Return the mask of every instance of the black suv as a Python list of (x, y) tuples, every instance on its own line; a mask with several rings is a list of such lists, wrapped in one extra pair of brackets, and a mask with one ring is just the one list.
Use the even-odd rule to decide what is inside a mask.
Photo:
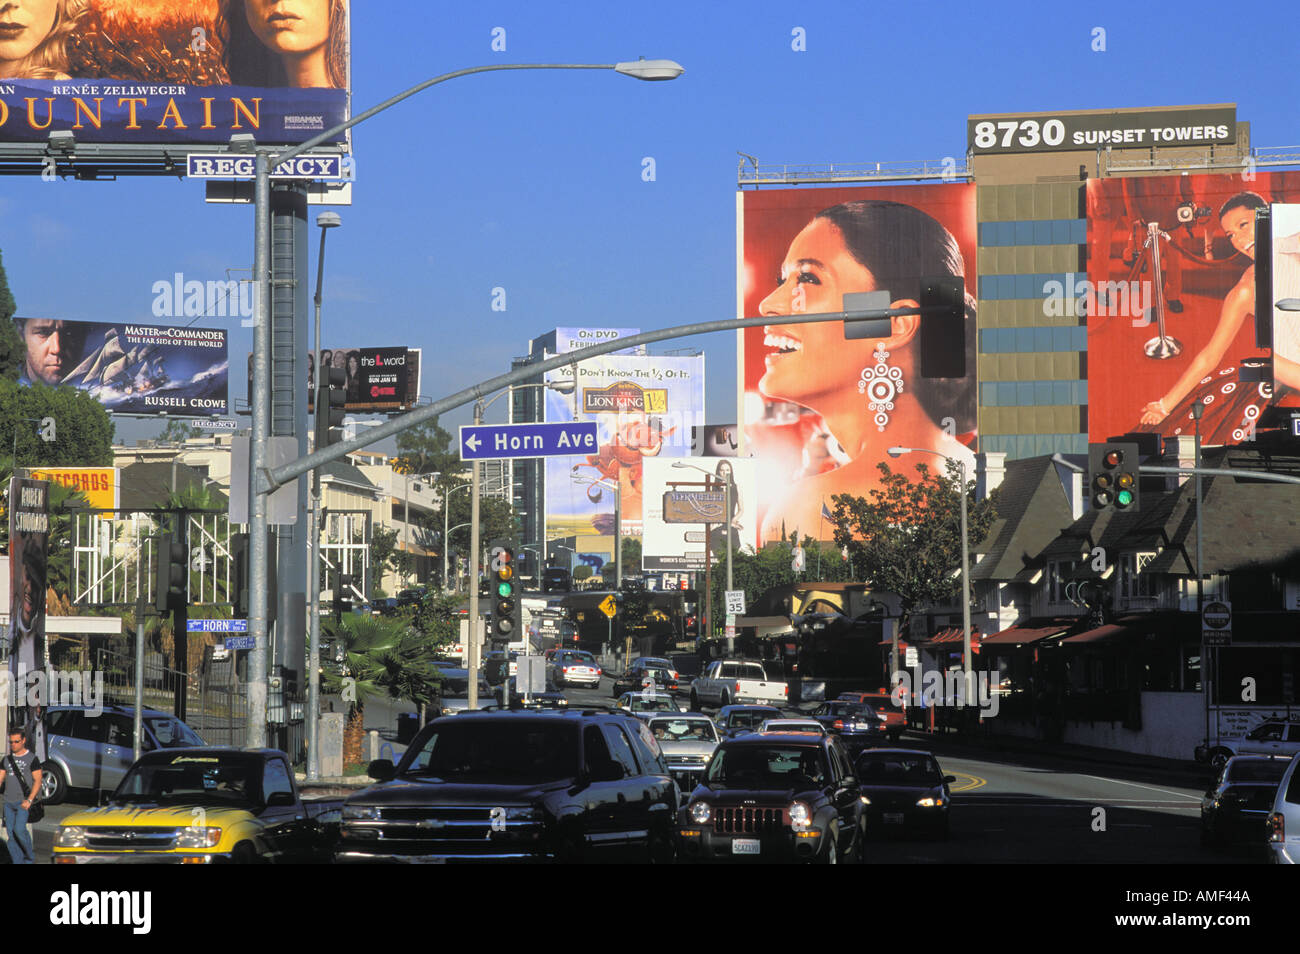
[(570, 571), (562, 567), (548, 567), (543, 570), (542, 579), (542, 592), (569, 592), (572, 588), (572, 581)]
[(681, 796), (652, 733), (634, 717), (602, 709), (540, 710), (472, 710), (434, 720), (417, 735), (395, 768), (387, 759), (370, 763), (369, 774), (380, 782), (349, 797), (344, 804), (341, 840), (334, 860), (341, 863), (371, 862), (672, 860), (673, 826)]
[(836, 863), (842, 858), (861, 860), (868, 822), (857, 779), (841, 744), (833, 738), (809, 735), (758, 732), (723, 741), (715, 751), (703, 777), (679, 815), (679, 850), (686, 859), (729, 861), (814, 861)]

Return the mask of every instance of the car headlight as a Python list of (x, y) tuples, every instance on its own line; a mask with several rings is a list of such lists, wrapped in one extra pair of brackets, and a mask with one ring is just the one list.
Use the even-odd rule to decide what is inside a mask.
[(345, 805), (342, 810), (342, 820), (374, 820), (379, 818), (379, 810), (377, 806), (357, 805)]
[(806, 803), (797, 801), (790, 805), (789, 811), (792, 827), (797, 830), (803, 830), (808, 828), (812, 820), (812, 813), (810, 808)]
[(61, 826), (56, 837), (56, 846), (66, 848), (86, 848), (86, 828), (78, 826)]
[(689, 813), (692, 820), (697, 824), (703, 825), (708, 823), (711, 819), (712, 811), (711, 807), (707, 802), (699, 801), (690, 806)]
[(191, 826), (181, 830), (176, 839), (176, 847), (181, 848), (208, 848), (215, 847), (221, 839), (222, 829), (218, 827)]
[(920, 799), (916, 803), (917, 806), (926, 808), (935, 807), (942, 807), (944, 800), (941, 796), (939, 797), (928, 796)]

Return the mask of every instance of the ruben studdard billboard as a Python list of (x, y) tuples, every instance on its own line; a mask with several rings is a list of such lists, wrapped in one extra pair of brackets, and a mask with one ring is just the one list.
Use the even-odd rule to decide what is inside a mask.
[(233, 134), (250, 134), (260, 142), (300, 143), (346, 120), (350, 85), (348, 0), (25, 0), (0, 4), (0, 142), (46, 141), (52, 131), (70, 131), (79, 142), (138, 144), (227, 143)]
[(73, 321), (40, 317), (13, 319), (26, 348), (19, 384), (76, 387), (89, 393), (112, 413), (127, 414), (193, 416), (220, 416), (229, 412), (227, 333), (225, 329)]

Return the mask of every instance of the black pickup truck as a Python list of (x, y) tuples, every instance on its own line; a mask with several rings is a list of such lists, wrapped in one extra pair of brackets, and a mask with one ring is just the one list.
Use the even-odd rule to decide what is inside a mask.
[(473, 711), (434, 720), (417, 735), (397, 766), (386, 760), (372, 762), (368, 773), (381, 782), (349, 797), (344, 804), (341, 836), (334, 860), (339, 863), (425, 863), (488, 861), (531, 861), (672, 860), (674, 815), (679, 803), (679, 790), (651, 733), (635, 718), (605, 709)]

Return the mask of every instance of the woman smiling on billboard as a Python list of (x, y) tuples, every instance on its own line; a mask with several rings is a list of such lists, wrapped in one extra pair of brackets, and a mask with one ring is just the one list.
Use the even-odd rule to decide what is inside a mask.
[[(813, 415), (795, 468), (765, 480), (763, 539), (772, 539), (783, 532), (815, 533), (820, 524), (822, 502), (833, 493), (861, 494), (880, 484), (878, 466), (888, 446), (899, 445), (929, 449), (970, 462), (969, 444), (974, 440), (974, 300), (967, 294), (966, 379), (924, 379), (919, 376), (919, 316), (893, 317), (888, 337), (846, 340), (842, 322), (784, 324), (774, 321), (763, 328), (764, 370), (756, 388), (766, 401), (805, 409)], [(965, 263), (957, 241), (941, 223), (921, 210), (899, 202), (874, 200), (846, 202), (820, 211), (792, 240), (781, 264), (776, 288), (761, 301), (758, 313), (775, 319), (784, 315), (840, 311), (845, 293), (888, 290), (892, 308), (918, 307), (920, 278), (944, 275), (964, 277)], [(756, 435), (758, 457), (767, 457), (761, 436)]]
[(89, 7), (89, 0), (0, 0), (0, 78), (63, 80), (69, 79), (67, 42)]

